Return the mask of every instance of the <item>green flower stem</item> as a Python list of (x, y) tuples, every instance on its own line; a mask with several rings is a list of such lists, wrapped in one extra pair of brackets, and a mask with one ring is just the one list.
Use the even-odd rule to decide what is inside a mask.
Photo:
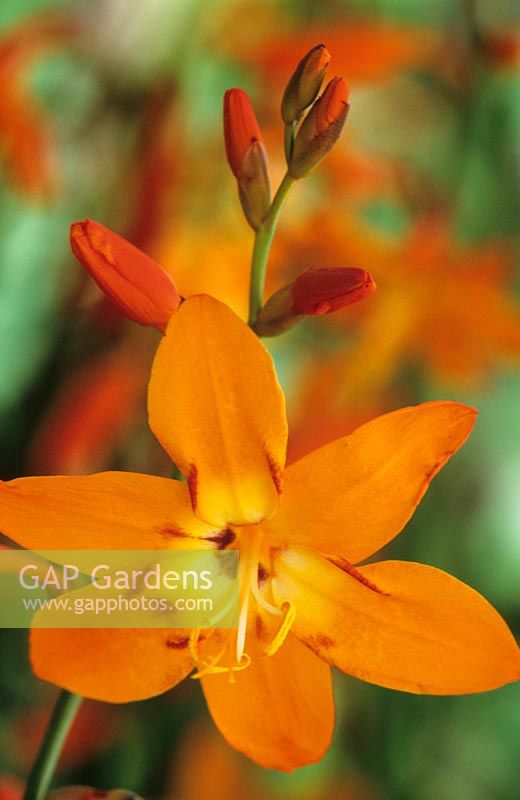
[(262, 307), (265, 277), (268, 258), (278, 219), (284, 203), (292, 187), (296, 181), (290, 174), (286, 173), (274, 197), (267, 215), (262, 224), (256, 232), (251, 265), (249, 312), (249, 325), (253, 326)]
[(82, 700), (81, 696), (63, 690), (60, 694), (57, 701), (46, 731), (39, 751), (29, 776), (23, 800), (43, 800), (46, 796), (68, 733)]

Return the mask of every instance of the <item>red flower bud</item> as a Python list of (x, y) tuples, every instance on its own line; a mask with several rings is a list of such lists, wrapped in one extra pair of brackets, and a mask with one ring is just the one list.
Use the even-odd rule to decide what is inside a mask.
[(252, 227), (257, 230), (263, 221), (269, 209), (271, 198), (271, 192), (267, 164), (267, 154), (261, 136), (261, 132), (248, 96), (241, 88), (226, 91), (224, 98), (224, 130), (226, 151), (229, 164), (238, 182), (240, 199), (245, 216)]
[(330, 268), (328, 269), (308, 269), (301, 273), (293, 283), (285, 286), (272, 295), (261, 310), (253, 327), (258, 336), (274, 336), (284, 332), (299, 322), (303, 317), (327, 314), (371, 296), (377, 287), (369, 273), (359, 268)]
[(350, 93), (349, 88), (345, 80), (340, 77), (334, 77), (328, 84), (325, 90), (317, 102), (316, 107), (315, 127), (318, 134), (325, 131), (345, 114), (348, 106)]
[(238, 87), (227, 91), (224, 96), (224, 131), (226, 152), (229, 165), (238, 180), (244, 159), (249, 149), (254, 142), (262, 142), (261, 132), (250, 100), (246, 92)]
[(180, 305), (180, 297), (174, 282), (163, 268), (147, 255), (126, 240), (94, 220), (87, 219), (71, 224), (70, 239), (71, 250), (79, 262), (88, 272), (102, 290), (115, 304), (124, 315), (141, 324), (155, 326), (164, 332), (172, 314)]
[(300, 178), (309, 173), (331, 150), (340, 136), (349, 108), (349, 91), (348, 86), (343, 78), (335, 77), (328, 84), (323, 93), (314, 104), (302, 124), (295, 139), (294, 146), (289, 166), (289, 171), (293, 177)]
[(292, 287), (293, 299), (293, 310), (299, 314), (314, 315), (320, 315), (336, 311), (346, 306), (360, 301), (372, 295), (376, 289), (376, 285), (369, 273), (359, 268), (331, 268), (327, 269), (307, 269), (297, 277)]
[(321, 44), (312, 48), (299, 63), (288, 84), (283, 97), (281, 110), (283, 120), (287, 125), (297, 121), (305, 109), (313, 103), (321, 87), (325, 74), (330, 62), (330, 54), (325, 45)]

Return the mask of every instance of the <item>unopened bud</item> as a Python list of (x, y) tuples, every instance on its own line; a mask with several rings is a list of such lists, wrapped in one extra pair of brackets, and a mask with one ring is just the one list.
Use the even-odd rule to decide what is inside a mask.
[(309, 269), (300, 274), (294, 282), (292, 291), (294, 300), (293, 307), (296, 312), (308, 315), (321, 315), (333, 312), (360, 301), (372, 295), (376, 289), (376, 285), (370, 273), (362, 269), (356, 268), (330, 268), (326, 269)]
[(369, 297), (374, 293), (376, 286), (370, 274), (364, 270), (357, 268), (334, 268), (330, 269), (309, 269), (300, 274), (294, 282), (277, 291), (267, 302), (260, 312), (253, 329), (260, 336), (273, 336), (284, 332), (300, 321), (305, 316), (315, 316), (333, 312)]
[(340, 136), (349, 108), (349, 89), (344, 79), (336, 76), (328, 84), (323, 93), (314, 104), (301, 126), (296, 137), (289, 167), (290, 174), (296, 178), (305, 177), (331, 150)]
[(330, 62), (330, 54), (324, 44), (319, 44), (311, 49), (301, 60), (289, 81), (283, 96), (281, 111), (284, 122), (290, 124), (297, 121), (301, 115), (315, 100), (323, 82), (325, 74)]
[(256, 231), (270, 209), (271, 193), (268, 171), (267, 155), (258, 123), (248, 96), (244, 90), (236, 88), (226, 91), (224, 98), (224, 133), (227, 158), (230, 166), (238, 182), (240, 200), (247, 220)]
[(175, 284), (166, 271), (152, 259), (129, 242), (94, 220), (87, 219), (72, 224), (70, 231), (70, 243), (72, 252), (81, 265), (86, 269), (101, 289), (114, 303), (124, 315), (141, 324), (155, 326), (164, 332), (171, 316), (180, 304), (180, 297)]

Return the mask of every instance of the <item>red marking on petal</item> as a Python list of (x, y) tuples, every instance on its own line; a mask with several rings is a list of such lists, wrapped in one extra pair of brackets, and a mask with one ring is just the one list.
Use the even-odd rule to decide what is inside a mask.
[(282, 467), (278, 464), (270, 454), (267, 454), (267, 458), (273, 482), (275, 486), (277, 493), (280, 494), (282, 493), (283, 485), (283, 471)]
[(388, 596), (390, 594), (383, 591), (375, 584), (368, 579), (348, 561), (344, 558), (339, 556), (328, 556), (327, 560), (368, 588), (377, 593)]
[(189, 641), (189, 637), (184, 637), (179, 639), (171, 638), (166, 641), (166, 646), (171, 649), (185, 649), (188, 645)]
[(191, 503), (194, 510), (196, 510), (197, 506), (198, 492), (198, 469), (194, 463), (190, 468), (189, 472), (187, 476), (187, 482), (188, 488), (190, 495)]

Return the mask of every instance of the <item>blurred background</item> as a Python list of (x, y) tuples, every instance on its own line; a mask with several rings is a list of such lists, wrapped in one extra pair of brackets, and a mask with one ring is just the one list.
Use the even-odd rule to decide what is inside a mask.
[[(93, 216), (151, 254), (173, 274), (182, 295), (205, 290), (245, 315), (252, 234), (242, 217), (234, 182), (224, 157), (221, 115), (222, 92), (242, 85), (252, 96), (269, 152), (273, 183), (283, 176), (283, 131), (278, 109), (284, 86), (298, 61), (312, 45), (323, 42), (332, 54), (331, 74), (343, 75), (351, 85), (351, 110), (343, 137), (331, 156), (294, 190), (283, 217), (270, 264), (268, 291), (273, 292), (307, 267), (359, 266), (370, 270), (379, 288), (373, 298), (332, 317), (310, 320), (269, 343), (288, 397), (291, 460), (382, 412), (428, 399), (452, 399), (476, 405), (481, 415), (470, 441), (436, 480), (411, 523), (384, 554), (445, 568), (486, 595), (520, 637), (520, 17), (518, 0), (328, 0), (53, 0), (2, 0), (0, 10), (0, 478), (8, 479), (28, 474), (78, 474), (111, 468), (168, 474), (170, 464), (146, 426), (146, 381), (159, 334), (124, 321), (70, 256), (67, 229), (73, 220)], [(322, 762), (288, 776), (259, 770), (227, 747), (214, 730), (195, 681), (187, 681), (162, 698), (121, 707), (85, 702), (64, 753), (59, 782), (130, 788), (146, 797), (171, 800), (271, 799), (340, 800), (513, 800), (519, 796), (520, 686), (510, 686), (490, 694), (457, 698), (408, 696), (337, 675), (338, 722), (332, 749)], [(0, 799), (16, 800), (57, 692), (29, 673), (26, 631), (0, 631)]]

